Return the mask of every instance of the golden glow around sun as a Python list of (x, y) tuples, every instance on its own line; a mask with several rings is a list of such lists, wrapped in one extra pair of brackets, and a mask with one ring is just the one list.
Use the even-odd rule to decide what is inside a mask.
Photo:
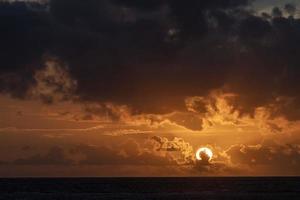
[(203, 160), (203, 157), (207, 157), (208, 161), (212, 159), (213, 155), (213, 154), (212, 150), (206, 147), (201, 147), (203, 148), (199, 148), (196, 153), (196, 159), (199, 160)]

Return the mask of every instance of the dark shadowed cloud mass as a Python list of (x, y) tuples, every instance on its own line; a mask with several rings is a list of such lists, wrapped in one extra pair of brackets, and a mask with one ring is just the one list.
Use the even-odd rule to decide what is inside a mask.
[[(269, 19), (256, 13), (251, 8), (251, 1), (244, 0), (232, 1), (191, 1), (187, 2), (174, 0), (154, 1), (149, 2), (108, 0), (97, 1), (93, 0), (84, 1), (70, 0), (52, 0), (47, 3), (22, 2), (0, 3), (0, 11), (2, 23), (1, 39), (1, 91), (22, 98), (28, 96), (28, 91), (39, 83), (35, 74), (46, 67), (48, 61), (55, 59), (67, 71), (69, 77), (76, 82), (76, 88), (65, 88), (65, 81), (46, 80), (49, 84), (56, 85), (52, 92), (74, 92), (74, 96), (83, 101), (107, 101), (131, 106), (135, 112), (158, 113), (184, 109), (184, 98), (188, 96), (201, 96), (216, 88), (224, 88), (241, 96), (244, 109), (250, 112), (253, 108), (273, 102), (279, 97), (293, 97), (293, 113), (287, 107), (281, 111), (291, 118), (298, 118), (298, 93), (297, 78), (299, 74), (298, 66), (300, 20), (293, 17), (296, 7), (288, 3), (284, 8), (274, 7)], [(287, 13), (290, 17), (285, 17), (280, 13)], [(40, 95), (50, 101), (45, 95)]]
[(20, 165), (68, 165), (72, 164), (72, 160), (66, 158), (64, 154), (64, 149), (63, 149), (59, 147), (53, 147), (44, 155), (37, 154), (26, 158), (20, 158), (14, 161), (13, 164)]

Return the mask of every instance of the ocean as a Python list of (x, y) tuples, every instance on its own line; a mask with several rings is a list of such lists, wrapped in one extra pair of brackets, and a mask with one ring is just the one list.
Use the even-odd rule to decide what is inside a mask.
[(218, 199), (227, 200), (240, 200), (257, 199), (262, 200), (266, 199), (275, 200), (280, 199), (289, 200), (293, 199), (300, 200), (300, 178), (296, 177), (203, 177), (192, 178), (188, 177), (186, 178), (16, 178), (12, 179), (8, 178), (4, 178), (0, 179), (0, 199), (11, 200), (9, 199), (28, 200), (35, 200), (39, 199), (46, 200), (59, 200), (110, 199), (126, 199), (130, 200), (141, 199), (182, 199), (213, 200)]

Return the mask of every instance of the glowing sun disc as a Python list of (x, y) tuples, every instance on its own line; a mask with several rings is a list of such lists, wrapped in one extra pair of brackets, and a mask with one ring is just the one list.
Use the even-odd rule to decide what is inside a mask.
[(199, 148), (196, 153), (196, 159), (198, 160), (202, 160), (201, 155), (201, 154), (205, 153), (208, 157), (210, 161), (211, 160), (213, 155), (213, 154), (212, 150), (206, 147), (202, 147), (204, 148)]

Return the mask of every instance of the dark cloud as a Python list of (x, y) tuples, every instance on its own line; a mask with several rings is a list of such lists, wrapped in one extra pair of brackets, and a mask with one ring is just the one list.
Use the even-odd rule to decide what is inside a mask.
[[(74, 145), (70, 148), (64, 148), (56, 146), (50, 147), (46, 153), (38, 153), (24, 158), (20, 158), (16, 159), (11, 162), (7, 161), (0, 162), (0, 165), (39, 165), (43, 166), (48, 165), (74, 166), (95, 165), (140, 165), (163, 166), (177, 166), (178, 164), (173, 157), (161, 154), (157, 151), (153, 149), (154, 144), (149, 144), (147, 148), (143, 148), (134, 140), (128, 140), (119, 146), (111, 147), (87, 145), (89, 144)], [(23, 147), (22, 150), (24, 151), (28, 151), (28, 147)]]
[(140, 148), (138, 144), (134, 141), (130, 141), (123, 145), (119, 148), (114, 149), (106, 147), (100, 146), (78, 145), (71, 150), (72, 155), (80, 154), (85, 157), (79, 161), (78, 165), (160, 165), (174, 165), (177, 163), (163, 156), (156, 155), (151, 152), (140, 152)]
[(166, 120), (167, 118), (171, 122), (184, 127), (188, 129), (196, 131), (200, 131), (203, 129), (203, 125), (202, 118), (197, 115), (190, 113), (173, 113), (166, 117)]
[(247, 145), (235, 145), (230, 148), (226, 153), (230, 156), (232, 162), (238, 164), (245, 164), (253, 167), (263, 165), (268, 166), (272, 166), (272, 170), (274, 171), (278, 170), (282, 170), (282, 172), (295, 173), (299, 173), (300, 156), (299, 152), (300, 148), (297, 144), (290, 145), (266, 144), (260, 145), (253, 145), (255, 146)]
[(286, 4), (284, 7), (284, 9), (289, 15), (294, 16), (297, 10), (296, 6), (292, 4)]
[(32, 150), (32, 147), (28, 145), (26, 145), (21, 148), (23, 151), (28, 151)]
[(61, 147), (52, 147), (46, 154), (42, 155), (43, 154), (38, 154), (25, 158), (16, 159), (13, 163), (13, 164), (18, 165), (69, 165), (73, 164), (73, 161), (72, 160), (67, 158), (64, 151)]
[(231, 166), (230, 164), (222, 162), (217, 162), (209, 163), (201, 161), (197, 161), (194, 166), (193, 168), (195, 172), (195, 173), (202, 174), (211, 174), (215, 175), (226, 174), (233, 174), (237, 175), (241, 174), (245, 174), (245, 170), (237, 167), (235, 166)]
[(97, 147), (86, 145), (79, 145), (75, 147), (71, 150), (71, 154), (76, 154), (80, 153), (84, 155), (85, 158), (80, 161), (79, 164), (88, 165), (94, 165), (113, 164), (120, 164), (124, 161), (124, 157), (120, 155), (118, 155), (118, 152), (106, 147)]
[(201, 160), (198, 161), (203, 165), (203, 164), (206, 165), (204, 164), (209, 164), (210, 157), (204, 152), (201, 152), (200, 155)]
[[(220, 0), (200, 1), (164, 0), (146, 1), (92, 0), (83, 1), (75, 0), (50, 0), (48, 4), (16, 2), (12, 3), (0, 3), (0, 12), (2, 29), (0, 33), (1, 43), (0, 53), (1, 57), (0, 70), (0, 90), (17, 97), (25, 97), (32, 88), (38, 84), (35, 74), (44, 67), (50, 55), (54, 56), (68, 66), (69, 77), (76, 81), (76, 87), (71, 90), (78, 99), (85, 102), (110, 102), (127, 105), (133, 108), (132, 112), (163, 113), (186, 109), (184, 99), (188, 96), (205, 96), (213, 89), (220, 88), (240, 94), (240, 103), (245, 112), (253, 112), (254, 108), (272, 103), (281, 96), (294, 98), (293, 110), (287, 104), (279, 114), (284, 114), (290, 119), (299, 119), (300, 113), (298, 78), (300, 74), (299, 65), (300, 20), (292, 17), (285, 18), (279, 8), (274, 8), (272, 12), (260, 17), (256, 15), (247, 6), (252, 2), (247, 0), (227, 1)], [(285, 11), (293, 16), (295, 8), (291, 5), (286, 5)], [(64, 91), (59, 82), (55, 82), (55, 89), (52, 93)], [(193, 122), (195, 118), (191, 117), (189, 125), (194, 129), (200, 129)], [(117, 120), (120, 116), (114, 116)]]
[(114, 0), (112, 1), (123, 6), (128, 7), (132, 7), (143, 10), (148, 11), (152, 11), (165, 4), (169, 1), (165, 0), (155, 0), (144, 2), (137, 0)]
[(49, 34), (54, 31), (46, 13), (42, 12), (40, 13), (31, 11), (24, 2), (20, 2), (10, 3), (0, 2), (1, 30), (0, 36), (1, 38), (1, 46), (0, 50), (1, 56), (1, 62), (0, 89), (5, 92), (8, 92), (15, 96), (22, 97), (30, 85), (33, 81), (33, 75), (34, 71), (39, 65), (39, 58), (44, 54), (51, 41)]
[(7, 164), (7, 162), (1, 161), (0, 162), (0, 166), (3, 165)]
[(89, 104), (85, 105), (85, 110), (88, 114), (88, 116), (104, 116), (113, 121), (121, 121), (124, 116), (124, 114), (130, 114), (130, 109), (129, 111), (127, 107), (122, 107), (114, 106), (111, 104), (101, 104), (97, 103), (99, 104)]
[(282, 13), (283, 14), (280, 8), (276, 7), (274, 7), (272, 11), (273, 18), (274, 17), (282, 17)]

